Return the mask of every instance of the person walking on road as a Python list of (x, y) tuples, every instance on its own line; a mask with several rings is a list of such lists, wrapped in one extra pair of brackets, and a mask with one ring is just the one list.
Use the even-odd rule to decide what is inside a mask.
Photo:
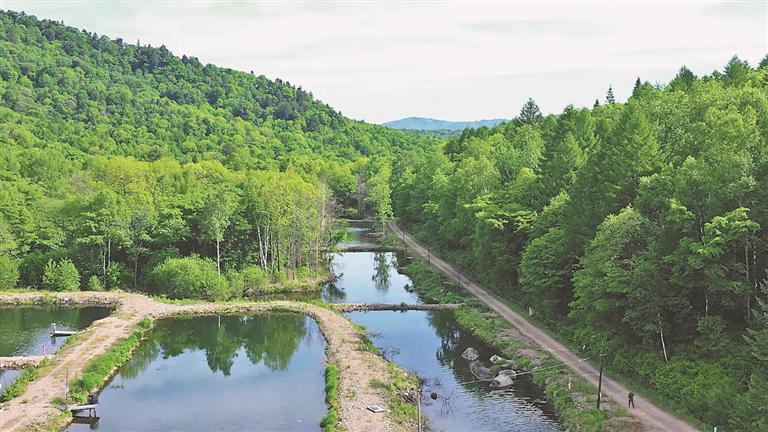
[(634, 402), (634, 398), (635, 394), (634, 393), (630, 391), (628, 395), (628, 407), (635, 408)]

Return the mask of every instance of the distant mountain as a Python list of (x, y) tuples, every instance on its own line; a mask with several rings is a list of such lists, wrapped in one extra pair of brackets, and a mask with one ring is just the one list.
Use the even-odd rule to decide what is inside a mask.
[(382, 125), (393, 129), (412, 130), (435, 131), (439, 130), (458, 131), (468, 128), (477, 128), (485, 126), (490, 128), (508, 120), (504, 119), (495, 119), (472, 121), (448, 121), (436, 119), (417, 117), (409, 117), (384, 123)]

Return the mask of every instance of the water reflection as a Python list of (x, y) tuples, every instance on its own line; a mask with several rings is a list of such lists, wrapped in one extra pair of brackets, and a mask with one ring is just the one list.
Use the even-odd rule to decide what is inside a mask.
[[(318, 422), (325, 415), (323, 370), (325, 342), (316, 323), (311, 318), (289, 313), (269, 313), (251, 316), (196, 317), (162, 320), (100, 396), (98, 429), (112, 431), (137, 431), (283, 430), (314, 431), (319, 429)], [(73, 424), (68, 431), (87, 430), (87, 425)]]
[[(489, 389), (488, 383), (479, 381), (473, 376), (469, 368), (470, 362), (461, 357), (462, 352), (471, 346), (479, 352), (481, 361), (488, 367), (490, 357), (498, 353), (459, 325), (451, 311), (425, 311), (391, 312), (377, 311), (373, 312), (354, 312), (346, 315), (353, 321), (364, 325), (372, 334), (372, 340), (377, 347), (404, 368), (413, 371), (424, 380), (422, 409), (429, 417), (431, 431), (497, 431), (502, 430), (555, 432), (560, 430), (553, 414), (552, 407), (542, 402), (544, 398), (543, 391), (530, 381), (518, 379), (513, 389), (497, 391)], [(429, 397), (433, 392), (437, 395), (436, 400)]]
[(395, 267), (390, 259), (390, 255), (394, 259), (393, 254), (388, 254), (380, 252), (376, 252), (374, 255), (374, 269), (375, 271), (372, 277), (376, 290), (385, 294), (386, 294), (390, 286), (390, 269)]
[(336, 280), (323, 288), (322, 297), (324, 301), (332, 303), (415, 303), (419, 301), (418, 295), (406, 289), (411, 282), (407, 276), (400, 274), (397, 270), (397, 255), (392, 252), (348, 252), (334, 255), (332, 263)]
[[(67, 339), (63, 337), (55, 338), (50, 337), (51, 324), (55, 323), (58, 330), (82, 330), (94, 321), (109, 316), (111, 308), (99, 307), (84, 307), (80, 308), (51, 306), (31, 307), (0, 307), (0, 356), (19, 356), (51, 354)], [(0, 370), (0, 389), (8, 388), (21, 373), (21, 370)]]

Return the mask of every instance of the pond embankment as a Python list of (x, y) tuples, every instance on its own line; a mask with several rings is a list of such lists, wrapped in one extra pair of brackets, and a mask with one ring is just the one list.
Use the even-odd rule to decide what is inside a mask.
[(55, 355), (51, 364), (42, 369), (39, 378), (30, 383), (22, 395), (10, 401), (3, 412), (3, 431), (48, 430), (53, 425), (63, 428), (69, 420), (52, 401), (62, 396), (68, 382), (80, 377), (88, 364), (131, 336), (144, 317), (158, 319), (180, 315), (246, 314), (277, 310), (307, 314), (316, 320), (326, 339), (326, 353), (329, 364), (335, 364), (339, 369), (338, 408), (341, 426), (348, 431), (390, 431), (403, 430), (408, 426), (394, 419), (387, 413), (374, 413), (366, 409), (371, 406), (388, 406), (390, 395), (380, 390), (375, 383), (391, 382), (391, 366), (381, 357), (363, 349), (363, 340), (360, 331), (346, 319), (335, 311), (311, 304), (290, 301), (172, 304), (161, 302), (139, 294), (127, 293), (19, 293), (0, 295), (0, 305), (51, 303), (53, 299), (64, 304), (108, 305), (117, 308), (112, 315), (95, 322)]

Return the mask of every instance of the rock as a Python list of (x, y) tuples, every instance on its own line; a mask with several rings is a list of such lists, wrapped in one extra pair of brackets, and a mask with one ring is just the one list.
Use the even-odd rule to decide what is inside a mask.
[(473, 361), (470, 365), (470, 370), (475, 377), (479, 380), (490, 380), (494, 377), (492, 371), (488, 368), (483, 366), (481, 362), (477, 361)]
[(510, 361), (497, 355), (494, 355), (490, 357), (490, 362), (493, 364), (500, 362), (508, 363)]
[(503, 370), (500, 370), (497, 375), (504, 375), (509, 377), (512, 379), (516, 379), (517, 375), (516, 371), (511, 369), (507, 369)]
[(467, 360), (472, 361), (476, 361), (479, 357), (479, 353), (474, 348), (470, 347), (469, 347), (462, 353), (462, 357)]
[(514, 380), (512, 376), (504, 374), (498, 374), (491, 382), (490, 387), (496, 389), (501, 389), (508, 388), (514, 385)]

